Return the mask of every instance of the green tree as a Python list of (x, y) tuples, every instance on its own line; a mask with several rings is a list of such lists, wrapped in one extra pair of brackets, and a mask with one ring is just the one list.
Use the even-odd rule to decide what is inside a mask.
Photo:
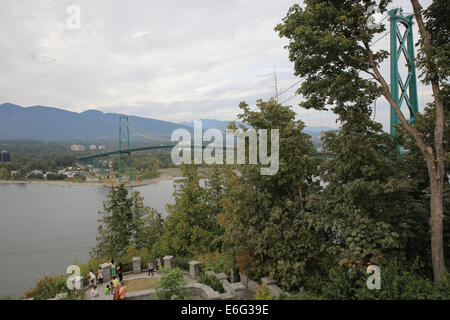
[(125, 250), (130, 244), (132, 233), (131, 226), (133, 222), (133, 212), (132, 214), (133, 199), (128, 196), (128, 191), (123, 184), (116, 187), (111, 187), (108, 197), (110, 199), (103, 203), (104, 211), (99, 212), (100, 216), (98, 230), (97, 245), (93, 252), (94, 252), (95, 256), (111, 256), (123, 254)]
[(407, 204), (411, 199), (408, 194), (413, 185), (403, 167), (404, 161), (398, 157), (395, 140), (388, 134), (382, 131), (382, 125), (371, 120), (367, 112), (353, 110), (346, 115), (346, 119), (340, 130), (325, 132), (324, 137), (324, 154), (330, 159), (322, 163), (320, 176), (325, 185), (323, 191), (310, 196), (307, 207), (316, 214), (316, 222), (328, 233), (330, 249), (340, 259), (353, 259), (377, 264), (384, 263), (397, 256), (404, 263), (407, 242), (410, 235), (408, 221), (405, 217), (407, 213)]
[(132, 244), (135, 245), (138, 250), (144, 248), (151, 250), (154, 244), (157, 242), (161, 235), (162, 231), (163, 220), (160, 213), (154, 209), (143, 204), (143, 198), (137, 190), (132, 193), (132, 205), (133, 219), (131, 227), (133, 233)]
[(99, 212), (100, 216), (98, 230), (97, 245), (92, 252), (94, 256), (99, 257), (118, 256), (126, 254), (129, 247), (132, 246), (139, 250), (144, 248), (151, 249), (154, 243), (160, 237), (162, 221), (160, 214), (150, 207), (144, 206), (143, 202), (143, 198), (138, 191), (133, 192), (130, 196), (128, 191), (123, 184), (116, 187), (111, 187), (108, 196), (109, 200), (103, 202), (104, 211)]
[(279, 129), (279, 170), (277, 174), (264, 176), (260, 174), (261, 165), (242, 165), (226, 168), (226, 190), (223, 200), (223, 212), (220, 216), (220, 220), (225, 229), (224, 240), (225, 246), (236, 255), (239, 270), (253, 278), (271, 275), (286, 289), (297, 289), (303, 286), (314, 286), (316, 281), (327, 275), (329, 258), (324, 249), (325, 233), (313, 226), (311, 213), (305, 207), (307, 197), (318, 189), (319, 182), (313, 180), (316, 173), (317, 161), (311, 155), (315, 150), (308, 135), (302, 132), (305, 124), (300, 120), (295, 120), (295, 114), (290, 107), (281, 105), (272, 100), (266, 102), (259, 100), (253, 112), (244, 101), (240, 105), (242, 112), (238, 118), (255, 129)]
[(8, 169), (5, 167), (1, 167), (0, 170), (0, 180), (9, 180), (10, 176)]
[[(344, 122), (349, 110), (366, 109), (380, 95), (384, 96), (395, 111), (402, 125), (420, 150), (427, 166), (430, 185), (431, 239), (434, 280), (438, 283), (445, 271), (443, 248), (443, 201), (444, 167), (443, 137), (445, 125), (444, 108), (441, 87), (445, 87), (449, 69), (448, 58), (448, 23), (445, 19), (445, 1), (439, 1), (426, 12), (427, 22), (423, 18), (423, 11), (417, 0), (411, 0), (420, 35), (419, 64), (426, 76), (425, 80), (432, 85), (435, 108), (434, 141), (428, 145), (413, 124), (408, 123), (402, 112), (390, 94), (389, 86), (379, 70), (380, 63), (389, 55), (386, 50), (375, 51), (371, 42), (376, 35), (384, 31), (384, 26), (380, 29), (370, 29), (366, 26), (367, 18), (365, 13), (370, 5), (376, 4), (375, 1), (365, 0), (354, 1), (346, 0), (304, 0), (305, 8), (294, 5), (283, 20), (276, 28), (281, 37), (289, 38), (289, 59), (295, 63), (295, 75), (306, 78), (297, 92), (306, 98), (300, 105), (306, 108), (324, 110), (331, 107)], [(386, 9), (390, 1), (381, 1), (379, 6), (382, 13), (386, 13)], [(435, 59), (437, 53), (440, 59)]]
[(192, 258), (197, 254), (212, 252), (220, 247), (220, 243), (215, 240), (220, 236), (222, 232), (217, 220), (218, 207), (215, 203), (218, 196), (216, 187), (221, 183), (215, 180), (220, 178), (220, 174), (213, 174), (207, 178), (206, 187), (201, 187), (196, 165), (186, 165), (182, 164), (181, 167), (183, 174), (182, 178), (176, 181), (176, 187), (174, 193), (175, 203), (168, 206), (169, 215), (165, 218), (164, 231), (160, 243), (162, 253), (169, 253), (175, 255)]

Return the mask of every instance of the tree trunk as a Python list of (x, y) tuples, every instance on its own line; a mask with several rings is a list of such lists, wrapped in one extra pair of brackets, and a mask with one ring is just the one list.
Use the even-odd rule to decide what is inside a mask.
[[(391, 96), (389, 87), (375, 64), (372, 52), (367, 43), (364, 43), (367, 51), (369, 60), (368, 64), (374, 72), (372, 73), (368, 72), (381, 84), (382, 93), (388, 101), (398, 116), (401, 124), (412, 137), (424, 156), (428, 170), (430, 185), (430, 205), (431, 217), (430, 221), (431, 229), (431, 243), (433, 274), (434, 282), (439, 284), (446, 270), (445, 266), (443, 238), (443, 192), (445, 172), (444, 158), (443, 139), (445, 124), (445, 120), (443, 102), (440, 96), (439, 79), (437, 78), (431, 80), (436, 112), (434, 135), (434, 146), (432, 147), (426, 144), (415, 127), (409, 124), (400, 109)], [(411, 0), (415, 16), (423, 42), (422, 49), (427, 56), (431, 56), (432, 52), (428, 49), (431, 44), (431, 38), (429, 33), (424, 24), (421, 12), (421, 8), (417, 0)]]
[(443, 175), (440, 175), (438, 171), (440, 171), (435, 164), (428, 164), (428, 170), (430, 178), (430, 191), (431, 195), (430, 199), (431, 213), (431, 219), (430, 223), (431, 227), (431, 243), (433, 274), (434, 282), (438, 284), (441, 280), (446, 270), (444, 257), (443, 234), (443, 221), (444, 217), (443, 212)]
[[(445, 172), (443, 140), (445, 124), (445, 119), (443, 102), (440, 96), (439, 79), (436, 75), (431, 82), (435, 105), (435, 113), (434, 146), (435, 156), (430, 149), (431, 159), (427, 159), (428, 170), (430, 179), (431, 207), (431, 229), (432, 233), (431, 240), (432, 256), (433, 274), (435, 283), (439, 284), (446, 270), (443, 249), (443, 193)], [(422, 49), (427, 57), (434, 55), (430, 49), (432, 45), (431, 37), (425, 25), (422, 15), (422, 8), (417, 0), (411, 0), (412, 5), (420, 34), (423, 40)]]

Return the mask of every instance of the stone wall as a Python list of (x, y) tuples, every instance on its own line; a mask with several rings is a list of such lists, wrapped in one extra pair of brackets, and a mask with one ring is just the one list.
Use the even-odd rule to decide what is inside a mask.
[[(274, 279), (269, 277), (262, 277), (260, 283), (259, 283), (250, 279), (245, 275), (241, 273), (240, 274), (241, 281), (239, 282), (247, 289), (253, 291), (255, 291), (257, 287), (261, 284), (263, 284), (267, 286), (271, 292), (272, 297), (276, 297), (283, 293), (283, 290), (281, 290)], [(288, 295), (290, 294), (286, 292), (285, 292), (284, 293)]]

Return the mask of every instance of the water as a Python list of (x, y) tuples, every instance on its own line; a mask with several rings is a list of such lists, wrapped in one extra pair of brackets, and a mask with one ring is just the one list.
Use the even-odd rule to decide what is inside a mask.
[[(0, 296), (10, 294), (19, 297), (43, 275), (60, 274), (65, 273), (66, 268), (76, 260), (82, 263), (87, 261), (90, 249), (94, 247), (96, 243), (98, 211), (103, 209), (102, 202), (107, 199), (108, 188), (101, 186), (63, 186), (47, 184), (0, 184)], [(144, 197), (144, 203), (153, 207), (166, 216), (165, 203), (173, 203), (173, 180), (167, 180), (148, 185), (133, 188), (133, 190), (139, 190)]]

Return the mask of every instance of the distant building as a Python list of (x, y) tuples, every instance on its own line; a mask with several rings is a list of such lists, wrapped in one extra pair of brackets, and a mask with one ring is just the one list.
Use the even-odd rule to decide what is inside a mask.
[(11, 161), (10, 154), (9, 152), (4, 150), (0, 152), (0, 162), (9, 162)]
[(85, 147), (81, 145), (76, 145), (74, 144), (70, 146), (70, 149), (73, 151), (78, 152), (85, 151)]
[(90, 145), (89, 148), (89, 150), (96, 150), (97, 148), (97, 146), (95, 145)]
[(101, 145), (97, 148), (100, 150), (106, 149), (105, 148), (105, 146), (103, 145)]

